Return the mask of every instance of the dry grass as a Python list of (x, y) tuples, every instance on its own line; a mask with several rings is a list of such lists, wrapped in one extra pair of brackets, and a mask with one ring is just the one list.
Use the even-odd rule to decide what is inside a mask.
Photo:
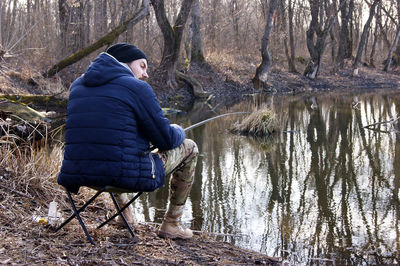
[(248, 135), (260, 137), (265, 137), (270, 135), (279, 130), (278, 121), (275, 114), (272, 110), (266, 109), (261, 109), (254, 112), (247, 117), (240, 123), (234, 124), (231, 130), (234, 133), (245, 135)]
[(40, 70), (36, 69), (30, 64), (24, 61), (19, 62), (17, 66), (3, 62), (2, 66), (0, 70), (0, 93), (7, 94), (37, 94), (54, 95), (58, 95), (65, 94), (62, 96), (66, 96), (68, 90), (59, 76), (56, 76), (52, 78), (45, 78), (41, 75)]
[(50, 147), (48, 136), (36, 130), (35, 133), (41, 136), (40, 140), (37, 140), (33, 137), (27, 136), (26, 139), (13, 134), (4, 127), (4, 120), (0, 120), (0, 124), (3, 132), (0, 141), (0, 168), (4, 172), (2, 176), (2, 184), (11, 190), (18, 191), (32, 198), (39, 198), (44, 199), (53, 194), (58, 190), (54, 185), (55, 180), (61, 164), (63, 149), (61, 144), (54, 145)]
[(254, 71), (259, 63), (257, 59), (260, 56), (256, 55), (240, 55), (234, 50), (232, 51), (227, 51), (222, 53), (218, 52), (212, 52), (207, 55), (206, 61), (213, 65), (218, 73), (225, 75), (225, 79), (233, 81), (237, 83), (244, 83), (248, 82), (252, 79), (254, 75)]

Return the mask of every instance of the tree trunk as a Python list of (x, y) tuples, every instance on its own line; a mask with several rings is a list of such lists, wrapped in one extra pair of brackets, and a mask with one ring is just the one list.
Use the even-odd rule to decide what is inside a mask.
[(91, 19), (92, 19), (91, 15), (92, 7), (92, 3), (89, 1), (87, 1), (86, 4), (86, 18), (84, 30), (84, 45), (88, 45), (90, 42), (91, 26), (90, 28), (91, 23)]
[(294, 42), (293, 19), (294, 16), (293, 11), (293, 7), (292, 2), (294, 2), (293, 0), (289, 0), (288, 5), (288, 11), (289, 23), (288, 27), (289, 33), (289, 48), (290, 54), (288, 62), (289, 66), (289, 71), (294, 73), (298, 73), (297, 72), (295, 65), (295, 46)]
[(68, 8), (66, 0), (58, 0), (59, 21), (60, 35), (60, 40), (62, 48), (61, 51), (62, 56), (65, 52), (67, 45), (67, 40), (68, 20)]
[[(290, 53), (289, 51), (289, 47), (288, 42), (290, 41), (289, 38), (290, 34), (293, 33), (293, 28), (289, 28), (294, 26), (293, 25), (293, 13), (289, 11), (288, 12), (288, 18), (286, 18), (286, 13), (285, 9), (284, 2), (280, 1), (282, 2), (278, 2), (277, 10), (276, 11), (276, 15), (279, 19), (279, 25), (275, 23), (275, 28), (278, 32), (282, 32), (284, 37), (283, 39), (284, 49), (288, 64), (289, 71), (291, 72), (295, 72), (294, 58), (290, 55), (292, 55), (292, 47), (290, 47)], [(282, 42), (281, 38), (275, 38), (277, 42), (273, 45), (275, 46), (279, 46)], [(288, 8), (292, 11), (291, 2), (292, 1), (288, 1)], [(292, 24), (288, 26), (288, 24)]]
[[(307, 41), (307, 47), (311, 57), (310, 61), (306, 67), (304, 72), (304, 76), (314, 79), (316, 78), (320, 63), (320, 55), (317, 53), (316, 48), (317, 48), (314, 44), (314, 35), (319, 29), (320, 26), (318, 21), (319, 9), (319, 4), (317, 0), (309, 0), (310, 1), (311, 15), (311, 20), (309, 28), (306, 33)], [(317, 39), (317, 43), (318, 45), (318, 41)]]
[(358, 69), (361, 63), (361, 59), (363, 50), (366, 42), (367, 36), (370, 26), (372, 20), (374, 16), (376, 7), (377, 5), (381, 0), (374, 0), (374, 1), (370, 8), (369, 16), (364, 26), (362, 34), (360, 40), (356, 57), (353, 63), (353, 75), (356, 76), (358, 75)]
[(238, 1), (236, 0), (231, 0), (230, 11), (231, 11), (232, 23), (233, 28), (234, 38), (236, 44), (236, 48), (237, 47), (239, 51), (241, 47), (240, 44), (239, 23), (239, 10)]
[[(332, 65), (334, 66), (336, 65), (336, 61), (337, 55), (336, 57), (337, 51), (336, 53), (337, 43), (335, 35), (334, 27), (333, 25), (329, 31), (329, 33), (331, 41), (331, 55)], [(335, 0), (332, 1), (332, 6), (333, 7), (329, 8), (328, 3), (329, 2), (325, 2), (325, 7), (326, 17), (328, 17), (330, 16), (329, 11), (333, 8), (335, 11), (337, 6), (337, 1)], [(336, 23), (337, 22), (337, 18), (335, 15), (335, 21)]]
[(183, 0), (182, 2), (180, 11), (175, 22), (175, 25), (172, 27), (167, 17), (163, 0), (151, 0), (154, 9), (157, 22), (160, 28), (163, 35), (164, 41), (164, 46), (162, 58), (159, 68), (160, 72), (167, 75), (167, 85), (175, 90), (178, 86), (176, 80), (175, 73), (179, 56), (182, 37), (186, 22), (188, 18), (193, 1), (194, 0)]
[(374, 56), (375, 58), (376, 47), (378, 39), (378, 28), (379, 14), (376, 14), (375, 17), (375, 27), (373, 37), (374, 38), (373, 43), (371, 49), (371, 51), (369, 61), (369, 65), (373, 67), (375, 67)]
[(340, 0), (341, 8), (340, 7), (341, 18), (342, 24), (341, 25), (339, 37), (339, 44), (336, 64), (335, 67), (335, 71), (339, 71), (338, 70), (343, 68), (344, 66), (344, 60), (349, 55), (347, 55), (349, 47), (350, 40), (349, 31), (349, 24), (351, 16), (353, 12), (354, 4), (353, 6), (350, 2), (347, 6), (346, 1), (348, 0)]
[[(307, 31), (307, 47), (310, 53), (311, 59), (306, 68), (303, 75), (310, 79), (314, 79), (317, 77), (319, 70), (322, 56), (326, 47), (326, 39), (332, 27), (335, 20), (336, 14), (333, 6), (331, 7), (329, 12), (329, 16), (326, 21), (324, 29), (321, 29), (320, 23), (318, 19), (320, 4), (319, 0), (310, 0), (311, 16), (312, 16), (309, 29)], [(314, 33), (317, 37), (316, 43), (314, 45)], [(342, 2), (341, 6), (344, 4)]]
[(146, 46), (149, 46), (150, 44), (150, 15), (149, 13), (146, 17), (145, 22), (145, 40)]
[(67, 0), (58, 0), (59, 15), (60, 25), (60, 36), (63, 54), (73, 52), (83, 48), (84, 44), (84, 34), (85, 30), (84, 17), (84, 9), (83, 0), (79, 0), (70, 5)]
[(149, 14), (149, 4), (148, 0), (144, 0), (141, 7), (135, 14), (122, 24), (105, 35), (90, 45), (82, 49), (68, 57), (60, 61), (53, 66), (41, 75), (45, 77), (49, 77), (53, 76), (58, 72), (68, 66), (73, 64), (77, 62), (91, 53), (106, 45), (111, 45), (118, 36), (129, 28), (131, 28), (142, 19)]
[(96, 26), (94, 28), (94, 39), (96, 40), (102, 36), (107, 32), (107, 4), (106, 0), (96, 0), (94, 3), (94, 22)]
[(387, 72), (391, 69), (390, 68), (392, 61), (393, 54), (397, 46), (400, 36), (400, 26), (398, 26), (397, 29), (396, 35), (392, 46), (390, 50), (383, 70), (386, 72)]
[(277, 3), (277, 0), (270, 0), (269, 5), (269, 10), (268, 14), (266, 18), (266, 24), (261, 44), (261, 50), (262, 60), (261, 64), (257, 67), (256, 71), (255, 76), (252, 81), (255, 88), (261, 90), (267, 87), (267, 81), (270, 67), (272, 63), (271, 52), (270, 54), (269, 47), (270, 35), (272, 28), (273, 24), (272, 22)]
[(353, 47), (354, 39), (353, 41), (354, 31), (354, 18), (353, 20), (354, 13), (355, 3), (354, 5), (354, 0), (350, 0), (349, 5), (349, 10), (348, 14), (349, 18), (349, 27), (348, 40), (347, 44), (345, 48), (345, 59), (349, 59), (352, 58), (353, 54)]
[[(3, 46), (2, 48), (3, 40), (3, 27), (5, 23), (4, 24), (3, 17), (3, 8), (4, 6), (2, 1), (0, 1), (0, 54), (1, 54), (4, 48)], [(2, 60), (2, 56), (0, 56), (0, 60)]]
[(384, 26), (383, 26), (381, 21), (378, 21), (378, 24), (380, 29), (381, 35), (380, 35), (382, 38), (384, 42), (387, 49), (390, 49), (391, 45), (391, 44), (387, 36), (389, 35), (387, 31), (388, 30), (385, 30)]
[[(27, 25), (32, 25), (33, 23), (32, 18), (33, 14), (31, 12), (31, 7), (32, 5), (31, 0), (27, 0), (26, 4), (27, 10)], [(1, 0), (0, 2), (0, 24), (1, 22)], [(0, 35), (1, 37), (1, 33)]]
[(192, 27), (191, 54), (191, 61), (194, 62), (199, 63), (203, 63), (205, 59), (204, 58), (203, 46), (202, 42), (202, 38), (200, 30), (200, 17), (201, 19), (199, 0), (194, 0), (192, 11)]
[(192, 30), (193, 24), (193, 20), (189, 25), (187, 33), (186, 38), (184, 41), (185, 58), (184, 67), (187, 68), (190, 66), (190, 62), (192, 61), (192, 52), (191, 45), (193, 37), (193, 28)]
[(212, 0), (211, 1), (212, 3), (211, 18), (209, 31), (210, 33), (211, 47), (211, 51), (215, 51), (216, 49), (216, 33), (217, 15), (217, 7), (218, 1)]
[(77, 32), (74, 35), (73, 52), (77, 51), (85, 47), (85, 42), (84, 44), (85, 38), (85, 26), (84, 19), (85, 21), (84, 6), (84, 0), (79, 0), (78, 2), (79, 4), (74, 8), (75, 26), (74, 32)]

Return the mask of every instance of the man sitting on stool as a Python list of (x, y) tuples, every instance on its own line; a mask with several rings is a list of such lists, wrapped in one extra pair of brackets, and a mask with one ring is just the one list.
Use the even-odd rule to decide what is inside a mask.
[[(157, 235), (162, 237), (187, 239), (192, 237), (192, 231), (181, 226), (180, 221), (186, 200), (190, 192), (194, 179), (194, 172), (197, 160), (198, 150), (197, 146), (191, 139), (185, 139), (184, 130), (179, 126), (171, 123), (165, 118), (151, 86), (144, 81), (148, 78), (146, 55), (133, 44), (119, 43), (110, 47), (95, 59), (83, 75), (73, 82), (68, 102), (65, 138), (66, 142), (63, 163), (57, 182), (76, 194), (81, 186), (97, 187), (112, 186), (137, 191), (152, 191), (164, 185), (166, 175), (171, 174), (169, 206)], [(135, 220), (131, 209), (127, 208), (124, 212), (129, 222)], [(128, 202), (128, 194), (119, 194), (119, 203)], [(160, 151), (150, 152), (150, 143)]]

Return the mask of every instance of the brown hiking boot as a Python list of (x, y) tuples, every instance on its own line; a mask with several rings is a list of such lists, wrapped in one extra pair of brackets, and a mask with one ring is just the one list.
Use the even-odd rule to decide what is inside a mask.
[(192, 238), (193, 234), (192, 230), (189, 229), (182, 226), (179, 220), (182, 215), (184, 206), (178, 206), (170, 205), (162, 223), (157, 233), (160, 237), (164, 238), (177, 239), (188, 239)]
[(163, 237), (161, 238), (180, 239), (188, 239), (192, 238), (193, 234), (191, 230), (182, 226), (179, 222), (167, 222), (164, 220), (158, 232), (158, 236)]

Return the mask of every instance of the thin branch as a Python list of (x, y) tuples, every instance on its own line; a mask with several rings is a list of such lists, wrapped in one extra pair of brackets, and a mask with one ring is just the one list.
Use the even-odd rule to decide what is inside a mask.
[(33, 25), (24, 33), (20, 37), (8, 50), (10, 50), (11, 51), (21, 40), (25, 38), (26, 35), (32, 31), (35, 26), (36, 28), (36, 26), (40, 20), (38, 21)]
[(397, 26), (398, 26), (398, 22), (396, 20), (389, 12), (390, 11), (387, 11), (383, 5), (380, 5), (381, 10), (383, 10), (385, 14), (386, 14), (388, 18), (390, 18), (393, 23)]
[(34, 199), (33, 197), (29, 195), (18, 191), (6, 186), (0, 184), (0, 187), (8, 190), (20, 196), (25, 197), (30, 199)]

